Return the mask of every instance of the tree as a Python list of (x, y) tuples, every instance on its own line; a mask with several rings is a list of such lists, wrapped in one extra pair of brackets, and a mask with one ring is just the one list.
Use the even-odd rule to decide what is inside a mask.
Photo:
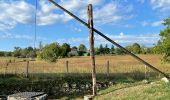
[(84, 53), (86, 53), (87, 49), (85, 45), (84, 44), (80, 44), (78, 48), (78, 50), (79, 56), (83, 56)]
[(36, 56), (36, 50), (32, 49), (34, 48), (30, 46), (30, 47), (25, 48), (21, 50), (21, 57), (26, 58), (35, 58)]
[(160, 50), (163, 55), (163, 60), (167, 62), (170, 62), (170, 17), (166, 19), (165, 18), (163, 23), (166, 27), (167, 26), (164, 30), (161, 31), (159, 35), (161, 36), (161, 38), (158, 42), (158, 43), (155, 47), (156, 50)]
[(18, 57), (22, 55), (21, 54), (22, 49), (19, 47), (14, 47), (13, 57), (14, 55), (14, 57)]
[(115, 49), (113, 45), (112, 44), (110, 51), (111, 54), (114, 54), (115, 53)]
[(78, 49), (80, 50), (78, 51), (82, 51), (86, 52), (87, 50), (86, 46), (84, 44), (80, 44)]
[(159, 40), (157, 44), (157, 46), (156, 44), (153, 48), (153, 52), (156, 54), (162, 54), (163, 51), (162, 46), (162, 42)]
[(4, 55), (6, 54), (2, 51), (0, 51), (0, 57), (6, 56)]
[(138, 43), (134, 43), (132, 46), (132, 52), (136, 54), (140, 54), (141, 50), (141, 48), (139, 44)]
[(104, 49), (102, 44), (101, 43), (98, 50), (99, 52), (99, 54), (104, 54)]
[(51, 62), (55, 62), (57, 58), (61, 57), (62, 51), (62, 50), (59, 44), (57, 43), (52, 43), (48, 45), (47, 45), (43, 48), (41, 52), (38, 53), (38, 58), (46, 60)]
[(120, 55), (121, 55), (125, 54), (123, 50), (119, 48), (116, 48), (115, 50), (115, 54)]
[(61, 46), (62, 50), (62, 56), (64, 57), (68, 56), (68, 54), (71, 50), (70, 45), (66, 43), (63, 43), (62, 48)]
[(104, 54), (109, 54), (110, 48), (109, 49), (107, 43), (104, 48)]
[(170, 17), (169, 17), (165, 19), (164, 20), (163, 25), (168, 26), (166, 27), (170, 27)]

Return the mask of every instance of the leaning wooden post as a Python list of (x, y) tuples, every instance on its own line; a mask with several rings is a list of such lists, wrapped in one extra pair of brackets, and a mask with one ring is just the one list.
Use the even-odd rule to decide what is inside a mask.
[(29, 73), (29, 61), (27, 61), (26, 70), (26, 76), (28, 79)]
[(90, 48), (90, 54), (92, 62), (91, 61), (92, 71), (92, 76), (93, 88), (92, 86), (93, 92), (93, 96), (96, 96), (97, 92), (95, 91), (97, 90), (96, 87), (96, 75), (95, 60), (94, 45), (94, 39), (93, 24), (93, 11), (92, 4), (89, 4), (88, 7), (88, 23), (89, 31), (90, 35), (89, 33)]
[(110, 67), (109, 61), (107, 61), (107, 75), (109, 78), (109, 65)]
[(68, 63), (70, 62), (66, 61), (66, 70), (68, 74), (69, 72)]

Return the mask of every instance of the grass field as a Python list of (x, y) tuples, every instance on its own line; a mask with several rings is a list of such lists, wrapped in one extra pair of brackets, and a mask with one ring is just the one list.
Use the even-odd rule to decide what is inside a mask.
[[(146, 67), (141, 63), (137, 61), (129, 55), (123, 55), (121, 56), (96, 56), (96, 65), (97, 77), (97, 81), (103, 82), (106, 81), (110, 82), (110, 81), (114, 82), (114, 85), (110, 87), (103, 90), (98, 90), (98, 96), (94, 99), (99, 100), (135, 100), (139, 98), (138, 100), (148, 99), (156, 99), (165, 100), (169, 97), (169, 93), (170, 89), (169, 84), (165, 84), (159, 81), (154, 84), (143, 84), (142, 81), (145, 77), (150, 81), (154, 82), (156, 80), (160, 79), (162, 76), (154, 71)], [(40, 79), (49, 79), (49, 78), (53, 80), (57, 79), (61, 79), (63, 83), (72, 81), (73, 85), (76, 81), (78, 83), (83, 80), (86, 82), (86, 80), (91, 82), (91, 66), (90, 61), (91, 63), (90, 57), (75, 57), (71, 58), (66, 58), (58, 59), (56, 63), (51, 63), (43, 61), (38, 60), (29, 62), (29, 73), (36, 77), (31, 77), (28, 79), (19, 75), (18, 74), (26, 74), (27, 63), (24, 59), (12, 58), (0, 58), (0, 73), (8, 75), (5, 78), (1, 76), (0, 84), (9, 85), (9, 87), (1, 87), (5, 90), (11, 86), (16, 88), (11, 89), (11, 93), (13, 93), (13, 89), (17, 88), (23, 90), (17, 85), (20, 81), (21, 87), (29, 89), (29, 80), (31, 80), (31, 84), (34, 86), (32, 83), (34, 81), (44, 81)], [(161, 62), (161, 55), (137, 55), (162, 71), (170, 74), (170, 64), (166, 64)], [(84, 95), (76, 95), (75, 96), (73, 92), (71, 96), (66, 94), (65, 97), (59, 96), (61, 97), (54, 96), (51, 94), (51, 98), (78, 99), (82, 99)], [(109, 69), (110, 75), (109, 77), (106, 76), (107, 68), (107, 62), (108, 60), (110, 65)], [(69, 61), (68, 65), (69, 73), (70, 74), (66, 74), (66, 61)], [(44, 83), (37, 86), (39, 87), (43, 86), (44, 89), (47, 89), (47, 87), (43, 85)], [(14, 78), (7, 74), (17, 74)], [(10, 59), (11, 63), (6, 66)], [(157, 78), (151, 76), (153, 75), (157, 77)], [(10, 91), (6, 91), (7, 94)], [(69, 79), (67, 76), (69, 75)], [(25, 62), (19, 62), (24, 61)], [(79, 81), (76, 80), (79, 79)], [(36, 83), (35, 86), (36, 88)], [(15, 59), (15, 63), (14, 60)]]
[[(74, 58), (67, 58), (57, 59), (59, 60), (55, 63), (51, 63), (43, 61), (38, 61), (40, 60), (34, 61), (30, 61), (29, 66), (29, 73), (66, 73), (66, 61), (69, 61), (68, 67), (69, 71), (69, 73), (90, 73), (91, 71), (91, 65), (90, 63), (91, 61), (89, 57), (76, 57)], [(140, 72), (145, 72), (146, 70), (152, 72), (152, 70), (148, 68), (146, 69), (145, 70), (145, 65), (135, 60), (135, 59), (128, 55), (123, 55), (125, 56), (96, 56), (96, 67), (97, 73), (106, 73), (107, 69), (107, 61), (109, 61), (109, 72), (112, 73), (127, 73), (139, 71)], [(0, 58), (0, 73), (13, 73), (13, 74), (17, 73), (22, 74), (20, 73), (25, 73), (26, 71), (27, 62), (19, 62), (17, 61), (21, 61), (24, 59), (9, 58)], [(161, 70), (167, 73), (170, 73), (170, 64), (165, 64), (161, 63), (161, 56), (159, 55), (139, 55), (140, 57), (156, 67)], [(8, 61), (11, 60), (12, 62), (6, 67), (6, 62)], [(13, 61), (15, 59), (15, 64)]]

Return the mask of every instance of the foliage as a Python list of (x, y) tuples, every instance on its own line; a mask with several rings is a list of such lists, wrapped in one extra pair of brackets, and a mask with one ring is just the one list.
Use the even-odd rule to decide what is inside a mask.
[(170, 17), (169, 17), (165, 19), (164, 20), (163, 24), (168, 27), (170, 27)]
[(116, 48), (115, 50), (115, 54), (120, 55), (121, 55), (125, 54), (123, 50), (119, 48)]
[(111, 54), (115, 54), (115, 49), (113, 45), (112, 44), (110, 51)]
[(80, 44), (78, 48), (78, 52), (79, 56), (83, 56), (87, 51), (87, 49), (85, 45), (84, 44)]
[(99, 54), (103, 54), (104, 50), (103, 45), (101, 43), (98, 50)]
[(133, 53), (136, 54), (140, 54), (141, 52), (141, 48), (139, 44), (138, 43), (134, 43), (134, 44), (126, 47), (126, 49), (127, 49)]
[(79, 51), (83, 51), (86, 52), (87, 50), (86, 46), (84, 44), (80, 44), (78, 49)]
[(4, 52), (0, 51), (0, 57), (4, 56), (6, 54)]
[(60, 57), (62, 53), (62, 49), (60, 45), (57, 43), (52, 43), (48, 45), (47, 45), (43, 48), (41, 52), (38, 53), (38, 58), (46, 60), (51, 62), (55, 62), (57, 58), (59, 58)]
[(22, 49), (19, 47), (14, 47), (13, 57), (14, 55), (14, 57), (18, 57), (22, 55), (21, 54)]
[(67, 57), (68, 55), (68, 54), (71, 50), (71, 48), (69, 44), (65, 43), (61, 46), (62, 50), (62, 55), (60, 56)]
[(161, 53), (165, 56), (163, 56), (163, 61), (168, 62), (170, 62), (170, 26), (169, 28), (170, 24), (170, 17), (166, 19), (164, 19), (164, 23), (163, 24), (168, 27), (165, 28), (165, 29), (161, 31), (159, 35), (161, 36), (161, 38), (158, 42), (156, 46), (154, 48), (155, 52)]

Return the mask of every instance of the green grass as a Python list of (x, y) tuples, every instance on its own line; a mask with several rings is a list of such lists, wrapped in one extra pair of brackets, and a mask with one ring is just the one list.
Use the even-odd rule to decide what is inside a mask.
[(132, 84), (120, 84), (116, 85), (104, 90), (99, 91), (99, 92), (98, 96), (94, 99), (97, 100), (169, 100), (170, 98), (170, 83), (165, 83), (161, 81), (156, 81), (158, 82), (152, 82), (148, 84), (142, 83), (143, 82), (139, 82)]

